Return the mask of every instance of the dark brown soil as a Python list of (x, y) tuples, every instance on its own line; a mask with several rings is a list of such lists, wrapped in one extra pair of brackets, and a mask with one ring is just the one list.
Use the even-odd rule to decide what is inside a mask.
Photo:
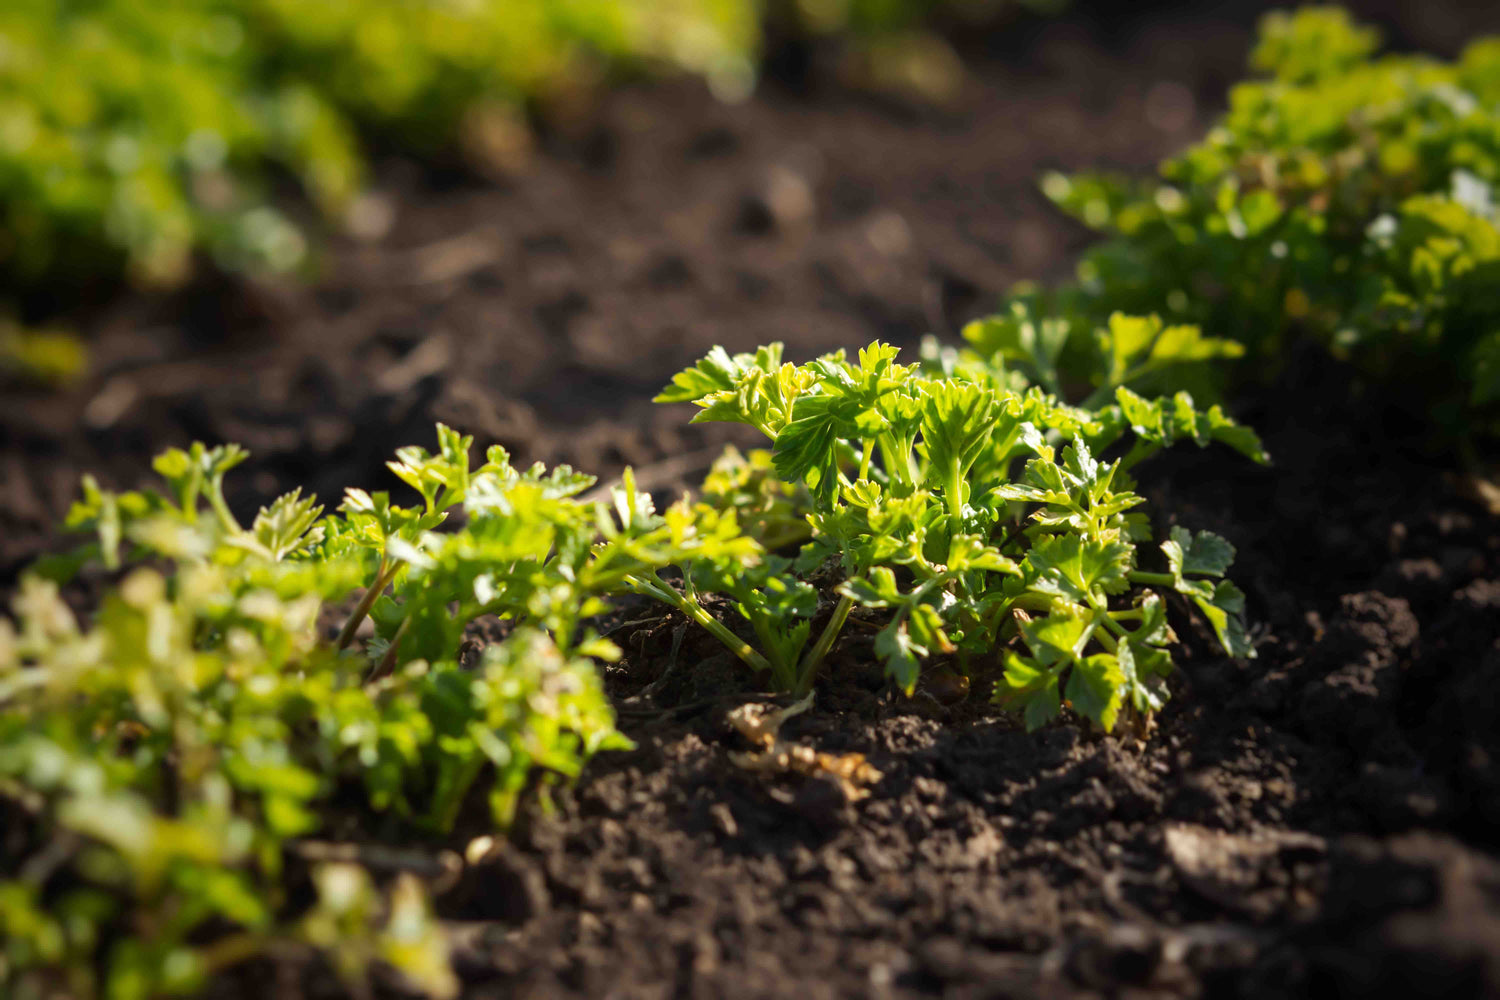
[[(1170, 455), (1145, 480), (1159, 519), (1222, 532), (1240, 548), (1234, 576), (1247, 592), (1260, 658), (1223, 661), (1200, 628), (1181, 628), (1188, 649), (1173, 702), (1144, 741), (1062, 725), (1029, 735), (974, 696), (954, 706), (938, 688), (897, 700), (846, 645), (811, 712), (788, 723), (787, 734), (821, 751), (864, 753), (884, 776), (860, 802), (826, 779), (772, 779), (740, 768), (725, 712), (753, 695), (743, 674), (690, 631), (655, 698), (641, 692), (667, 669), (678, 624), (669, 618), (619, 635), (630, 654), (608, 677), (636, 752), (602, 755), (551, 816), (533, 815), (439, 901), (457, 929), (466, 996), (1437, 997), (1500, 997), (1500, 524), (1468, 501), (1407, 430), (1411, 419), (1352, 393), (1347, 374), (1310, 356), (1238, 409), (1265, 434), (1277, 466), (1261, 470), (1214, 451)], [(928, 329), (947, 335), (1019, 278), (1061, 278), (1085, 236), (1048, 210), (1033, 181), (1048, 166), (1143, 168), (1196, 135), (1243, 63), (1247, 20), (1194, 8), (1114, 22), (1075, 16), (989, 54), (970, 52), (973, 78), (962, 105), (942, 113), (871, 99), (832, 86), (774, 87), (741, 108), (722, 108), (692, 86), (645, 87), (612, 97), (588, 125), (553, 137), (535, 172), (494, 188), (390, 166), (381, 180), (396, 223), (383, 239), (335, 244), (323, 279), (307, 290), (229, 285), (164, 303), (128, 302), (97, 324), (98, 374), (76, 393), (0, 399), (0, 588), (55, 538), (48, 527), (85, 468), (130, 485), (156, 449), (195, 438), (243, 441), (257, 456), (237, 502), (248, 507), (299, 481), (333, 497), (344, 483), (384, 483), (380, 463), (396, 445), (428, 439), (437, 418), (532, 457), (603, 471), (679, 458), (660, 483), (673, 486), (717, 440), (646, 400), (668, 376), (716, 342), (742, 349), (774, 337), (799, 355), (880, 337), (908, 345)], [(1448, 51), (1466, 30), (1446, 4), (1404, 11), (1407, 39)], [(322, 995), (318, 977), (283, 969), (278, 993)], [(256, 996), (269, 970), (254, 967), (238, 978)]]

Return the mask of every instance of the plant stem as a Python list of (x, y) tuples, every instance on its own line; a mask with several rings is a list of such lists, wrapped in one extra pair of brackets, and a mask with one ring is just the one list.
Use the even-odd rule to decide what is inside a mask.
[(1124, 627), (1117, 622), (1111, 614), (1106, 610), (1101, 609), (1099, 620), (1105, 625), (1107, 630), (1112, 633), (1121, 638), (1125, 638), (1128, 634)]
[(1137, 441), (1132, 447), (1131, 451), (1120, 461), (1119, 466), (1120, 471), (1127, 471), (1162, 450), (1163, 445), (1159, 442), (1148, 443)]
[(231, 512), (223, 496), (221, 480), (215, 479), (209, 483), (206, 492), (210, 504), (225, 531), (231, 534), (240, 534), (243, 530)]
[(408, 628), (411, 619), (407, 618), (402, 621), (393, 637), (385, 654), (370, 676), (370, 681), (389, 675), (395, 668), (400, 645)]
[[(1071, 652), (1074, 659), (1081, 659), (1083, 651), (1098, 631), (1097, 626), (1097, 619), (1091, 619), (1086, 624), (1083, 633), (1072, 648)], [(1107, 634), (1103, 637), (1107, 638)]]
[(948, 565), (952, 565), (957, 550), (956, 537), (962, 532), (964, 525), (964, 501), (963, 497), (964, 473), (960, 457), (955, 456), (946, 472), (945, 488), (949, 519), (949, 549), (946, 561)]
[(1111, 380), (1107, 380), (1104, 384), (1098, 387), (1080, 402), (1076, 405), (1081, 409), (1097, 409), (1113, 396), (1116, 388), (1121, 383)]
[(1019, 595), (1008, 603), (1010, 607), (1020, 609), (1024, 611), (1049, 612), (1055, 599), (1047, 595), (1033, 592), (1028, 592)]
[(962, 524), (964, 503), (963, 494), (963, 483), (964, 477), (961, 459), (955, 455), (947, 472), (947, 481), (946, 486), (949, 515), (953, 522), (952, 533), (957, 534)]
[(1176, 580), (1171, 574), (1140, 571), (1130, 571), (1127, 577), (1131, 582), (1175, 588)]
[(739, 658), (757, 672), (774, 673), (771, 662), (713, 617), (695, 600), (688, 599), (652, 572), (646, 576), (632, 575), (626, 579), (637, 591), (656, 598), (678, 609), (707, 630)]
[(776, 638), (763, 614), (755, 613), (749, 617), (752, 627), (763, 648), (767, 651), (767, 658), (772, 664), (772, 676), (774, 685), (778, 688), (789, 690), (794, 687), (796, 678), (790, 675), (789, 665), (779, 651)]
[(854, 603), (852, 598), (846, 595), (842, 596), (831, 617), (815, 644), (808, 652), (800, 665), (796, 693), (800, 695), (805, 694), (810, 687), (817, 670), (828, 653), (847, 619)]
[(900, 495), (907, 495), (914, 487), (914, 478), (912, 473), (910, 447), (902, 449), (898, 441), (891, 433), (887, 432), (877, 436), (884, 466), (893, 484), (901, 487)]
[(387, 560), (383, 556), (374, 580), (364, 593), (342, 628), (337, 639), (336, 648), (341, 651), (350, 645), (358, 628), (378, 598), (390, 581), (387, 575)]

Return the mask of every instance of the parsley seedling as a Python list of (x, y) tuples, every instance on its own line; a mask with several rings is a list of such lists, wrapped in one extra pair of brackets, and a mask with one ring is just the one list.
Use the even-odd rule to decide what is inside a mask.
[[(705, 494), (723, 510), (760, 517), (761, 535), (789, 547), (805, 536), (790, 530), (794, 502), (801, 507), (807, 533), (795, 560), (772, 552), (751, 570), (703, 556), (682, 563), (683, 591), (655, 581), (640, 589), (679, 607), (700, 623), (712, 620), (695, 597), (700, 585), (729, 594), (761, 643), (757, 650), (715, 621), (710, 630), (777, 687), (805, 694), (856, 606), (876, 613), (882, 621), (873, 645), (894, 684), (910, 694), (925, 660), (954, 656), (962, 665), (1004, 651), (1006, 666), (1002, 695), (1034, 728), (1058, 714), (1064, 701), (1108, 730), (1126, 708), (1145, 716), (1162, 705), (1173, 640), (1157, 587), (1195, 600), (1232, 656), (1254, 655), (1242, 628), (1243, 596), (1229, 583), (1202, 580), (1223, 575), (1234, 550), (1213, 534), (1175, 535), (1165, 546), (1170, 573), (1149, 573), (1138, 566), (1138, 548), (1150, 534), (1127, 470), (1164, 447), (1181, 441), (1222, 442), (1265, 462), (1258, 438), (1215, 407), (1200, 411), (1186, 392), (1155, 401), (1108, 382), (1114, 402), (1071, 407), (1039, 388), (1018, 386), (1015, 362), (1024, 347), (1036, 377), (1051, 378), (1049, 335), (1018, 313), (987, 360), (975, 351), (920, 366), (898, 364), (896, 349), (876, 342), (850, 360), (841, 351), (799, 366), (784, 362), (779, 344), (734, 357), (719, 348), (674, 379), (657, 401), (698, 405), (695, 421), (729, 421), (752, 425), (773, 441), (769, 458), (734, 456), (712, 475)], [(1166, 331), (1157, 320), (1118, 317), (1110, 322), (1116, 382), (1187, 356), (1207, 356), (1223, 349), (1192, 330)], [(843, 579), (822, 594), (808, 581), (814, 569)], [(812, 619), (829, 604), (828, 618), (811, 647)], [(1097, 457), (1129, 439), (1129, 447), (1112, 462)]]

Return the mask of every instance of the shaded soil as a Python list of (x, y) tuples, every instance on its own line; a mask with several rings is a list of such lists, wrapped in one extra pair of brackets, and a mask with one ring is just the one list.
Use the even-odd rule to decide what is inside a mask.
[[(1144, 741), (1061, 724), (1031, 735), (986, 707), (982, 675), (965, 701), (936, 683), (908, 702), (885, 691), (855, 639), (840, 648), (813, 711), (787, 724), (787, 735), (821, 751), (864, 753), (883, 776), (859, 802), (827, 779), (766, 778), (733, 762), (745, 746), (723, 720), (753, 693), (731, 660), (668, 617), (620, 633), (628, 657), (607, 676), (636, 752), (600, 756), (552, 815), (532, 814), (439, 899), (457, 931), (466, 996), (1206, 996), (1500, 996), (1500, 530), (1405, 433), (1411, 417), (1360, 399), (1336, 366), (1300, 357), (1276, 385), (1240, 405), (1278, 460), (1262, 470), (1213, 451), (1169, 455), (1143, 483), (1159, 518), (1218, 531), (1234, 541), (1261, 655), (1244, 664), (1218, 658), (1201, 622), (1180, 628), (1186, 648), (1173, 702)], [(1046, 208), (1033, 179), (1049, 166), (1143, 168), (1197, 134), (1243, 63), (1246, 18), (1194, 10), (1133, 21), (1062, 20), (999, 52), (970, 52), (973, 78), (961, 104), (943, 112), (880, 101), (826, 84), (777, 88), (730, 110), (689, 85), (641, 88), (616, 95), (585, 123), (552, 137), (539, 169), (496, 188), (390, 165), (380, 184), (395, 221), (382, 237), (334, 244), (324, 278), (309, 289), (238, 285), (202, 289), (169, 303), (127, 302), (97, 324), (98, 373), (74, 394), (0, 398), (0, 588), (55, 538), (47, 527), (87, 468), (120, 485), (135, 483), (151, 452), (196, 438), (243, 441), (257, 456), (235, 502), (248, 508), (298, 481), (333, 497), (345, 483), (384, 483), (380, 462), (440, 419), (532, 457), (611, 473), (627, 462), (655, 468), (668, 488), (707, 462), (699, 453), (721, 440), (646, 402), (667, 376), (717, 342), (739, 350), (776, 337), (798, 355), (880, 337), (909, 345), (929, 329), (949, 336), (1017, 279), (1063, 277), (1085, 236)], [(1440, 3), (1408, 13), (1407, 37), (1442, 50), (1463, 34)], [(282, 967), (279, 994), (323, 996), (320, 976)], [(260, 996), (270, 969), (254, 966), (224, 987)]]

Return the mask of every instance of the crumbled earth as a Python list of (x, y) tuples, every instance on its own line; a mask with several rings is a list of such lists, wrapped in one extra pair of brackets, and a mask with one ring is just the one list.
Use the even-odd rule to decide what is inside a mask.
[[(607, 754), (468, 866), (437, 901), (454, 928), (466, 997), (1500, 997), (1500, 520), (1469, 499), (1455, 461), (1412, 434), (1412, 415), (1387, 407), (1333, 363), (1302, 355), (1238, 401), (1239, 415), (1262, 431), (1277, 464), (1263, 469), (1216, 450), (1170, 454), (1142, 482), (1159, 523), (1217, 530), (1235, 543), (1259, 658), (1225, 661), (1185, 605), (1173, 608), (1185, 647), (1172, 701), (1149, 732), (1103, 735), (1066, 722), (1030, 735), (987, 703), (993, 668), (981, 668), (967, 689), (938, 674), (910, 701), (888, 692), (855, 627), (836, 652), (812, 710), (786, 722), (782, 736), (824, 753), (863, 753), (880, 776), (862, 798), (834, 778), (765, 775), (735, 762), (749, 748), (725, 716), (759, 694), (733, 659), (662, 611), (634, 606), (617, 636), (628, 656), (606, 676), (634, 751)], [(740, 350), (775, 337), (797, 355), (881, 337), (909, 346), (929, 329), (949, 337), (1017, 279), (1063, 277), (1086, 236), (1050, 211), (1033, 186), (1042, 169), (1099, 165), (1139, 170), (1198, 133), (1243, 63), (1247, 21), (1180, 9), (1137, 19), (1064, 18), (992, 52), (968, 52), (972, 78), (960, 104), (941, 111), (866, 97), (813, 77), (726, 109), (690, 85), (639, 86), (608, 100), (586, 122), (552, 134), (534, 171), (497, 186), (390, 165), (380, 183), (395, 222), (382, 237), (333, 241), (323, 278), (308, 290), (226, 283), (165, 303), (130, 300), (96, 322), (97, 374), (75, 393), (0, 398), (0, 587), (57, 538), (48, 527), (85, 468), (132, 485), (154, 450), (195, 437), (244, 441), (257, 456), (235, 502), (248, 508), (298, 481), (332, 497), (344, 483), (382, 483), (380, 461), (440, 418), (519, 454), (611, 473), (631, 462), (668, 489), (701, 471), (719, 438), (646, 401), (667, 376), (717, 342)], [(338, 996), (326, 971), (288, 961), (250, 965), (217, 985), (222, 996)], [(1402, 9), (1404, 39), (1450, 52), (1466, 30), (1453, 5)], [(476, 820), (437, 853), (489, 832)]]

